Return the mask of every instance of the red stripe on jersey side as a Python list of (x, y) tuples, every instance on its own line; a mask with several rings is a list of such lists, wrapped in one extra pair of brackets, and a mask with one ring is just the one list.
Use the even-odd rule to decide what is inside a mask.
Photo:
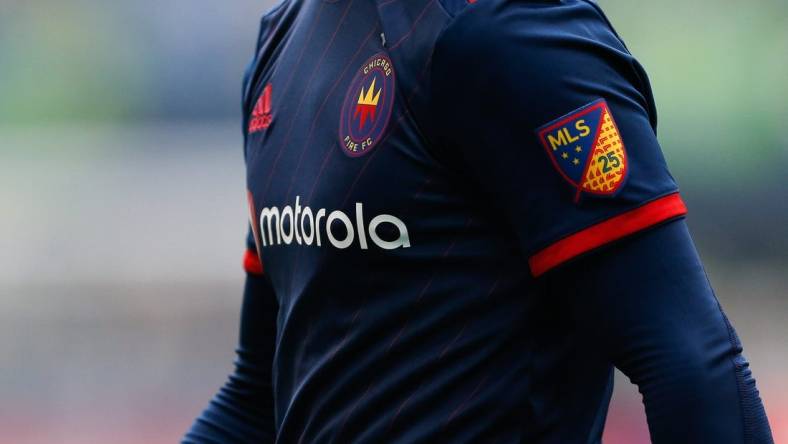
[(243, 262), (243, 266), (246, 271), (247, 272), (254, 275), (263, 275), (264, 273), (263, 266), (261, 261), (256, 252), (250, 249), (247, 249), (244, 255)]
[(576, 257), (614, 241), (625, 237), (669, 219), (687, 214), (687, 208), (678, 193), (674, 193), (655, 200), (646, 204), (575, 233), (556, 242), (535, 254), (529, 260), (529, 265), (533, 276), (537, 277), (558, 266)]

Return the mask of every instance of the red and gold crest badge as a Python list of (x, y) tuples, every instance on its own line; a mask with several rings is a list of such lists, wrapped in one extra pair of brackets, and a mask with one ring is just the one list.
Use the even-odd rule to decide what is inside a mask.
[(611, 112), (605, 100), (600, 99), (585, 106), (538, 129), (537, 133), (552, 162), (561, 175), (576, 189), (574, 201), (578, 202), (582, 193), (601, 196), (613, 196), (621, 189), (627, 178), (627, 157), (624, 144)]
[(339, 141), (344, 153), (351, 157), (361, 156), (371, 151), (382, 140), (393, 110), (395, 99), (396, 78), (392, 62), (386, 54), (378, 53), (366, 61), (358, 70), (348, 90), (340, 115)]

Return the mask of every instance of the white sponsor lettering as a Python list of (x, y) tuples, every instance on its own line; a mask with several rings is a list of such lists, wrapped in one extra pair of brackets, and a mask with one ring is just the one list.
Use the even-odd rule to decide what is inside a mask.
[[(301, 207), (300, 196), (296, 196), (295, 206), (287, 205), (281, 210), (277, 207), (267, 207), (262, 209), (259, 220), (262, 247), (285, 244), (290, 245), (295, 241), (298, 245), (321, 246), (321, 234), (325, 233), (325, 238), (334, 248), (345, 249), (350, 247), (358, 240), (358, 247), (364, 250), (369, 249), (368, 239), (377, 247), (387, 250), (411, 247), (407, 227), (403, 221), (394, 216), (386, 214), (377, 215), (367, 224), (364, 218), (363, 203), (355, 203), (355, 220), (340, 210), (334, 210), (327, 214), (327, 210), (323, 207), (315, 212), (308, 206)], [(393, 240), (384, 240), (378, 233), (381, 225), (390, 224), (399, 235)]]

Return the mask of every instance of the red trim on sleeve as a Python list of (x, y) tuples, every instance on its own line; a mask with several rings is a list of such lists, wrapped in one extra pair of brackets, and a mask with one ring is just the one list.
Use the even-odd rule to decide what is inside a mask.
[(655, 200), (639, 207), (609, 219), (566, 237), (556, 242), (533, 255), (529, 260), (529, 264), (532, 274), (537, 277), (571, 259), (611, 242), (622, 238), (672, 218), (687, 214), (687, 208), (678, 193), (674, 193)]
[(263, 266), (261, 261), (256, 252), (250, 249), (247, 249), (244, 255), (243, 262), (244, 269), (250, 274), (259, 275), (263, 275)]

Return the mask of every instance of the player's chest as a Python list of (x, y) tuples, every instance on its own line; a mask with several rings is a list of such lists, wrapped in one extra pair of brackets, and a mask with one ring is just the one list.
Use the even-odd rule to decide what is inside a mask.
[(398, 68), (375, 34), (375, 39), (362, 39), (349, 49), (333, 52), (330, 57), (302, 57), (310, 63), (295, 63), (300, 56), (284, 54), (282, 60), (255, 76), (249, 94), (252, 99), (246, 117), (246, 145), (247, 187), (252, 220), (258, 242), (266, 259), (276, 254), (278, 263), (287, 262), (284, 258), (299, 250), (331, 249), (364, 252), (372, 249), (389, 251), (410, 246), (406, 218), (414, 197), (429, 179), (433, 166), (413, 119), (408, 113), (398, 76)]
[(369, 29), (358, 27), (335, 43), (319, 41), (309, 46), (285, 45), (279, 54), (255, 67), (245, 97), (245, 113), (247, 186), (256, 208), (294, 204), (297, 197), (303, 203), (342, 208), (360, 202), (374, 206), (379, 201), (397, 199), (389, 190), (393, 185), (402, 193), (415, 186), (424, 174), (429, 159), (423, 158), (423, 143), (407, 105), (399, 72), (402, 68), (386, 49), (378, 28), (371, 23)]
[(396, 68), (386, 52), (373, 47), (357, 52), (342, 63), (320, 64), (299, 64), (288, 69), (274, 69), (270, 75), (260, 77), (250, 90), (253, 105), (247, 111), (245, 127), (247, 135), (246, 156), (250, 185), (255, 185), (261, 175), (266, 176), (265, 181), (277, 179), (278, 184), (284, 179), (317, 179), (328, 171), (350, 175), (372, 158), (385, 157), (382, 149), (402, 123), (404, 108), (399, 99)]

